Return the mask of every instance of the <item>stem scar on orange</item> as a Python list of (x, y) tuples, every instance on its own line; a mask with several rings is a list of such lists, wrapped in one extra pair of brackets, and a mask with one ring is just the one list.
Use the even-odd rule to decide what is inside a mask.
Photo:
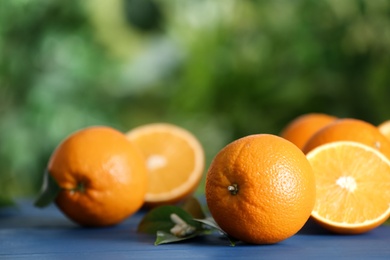
[(78, 224), (85, 226), (105, 226), (117, 224), (137, 211), (143, 205), (147, 184), (147, 174), (144, 159), (141, 154), (126, 137), (123, 133), (109, 127), (101, 126), (93, 126), (74, 132), (63, 141), (56, 149), (51, 156), (48, 165), (48, 172), (61, 188), (54, 202), (65, 215)]
[(288, 238), (298, 232), (309, 218), (315, 202), (315, 183), (313, 171), (303, 152), (294, 144), (278, 136), (267, 134), (257, 134), (241, 138), (227, 145), (214, 158), (207, 173), (205, 190), (207, 204), (211, 214), (218, 225), (231, 236), (244, 242), (256, 244), (269, 244), (276, 243)]

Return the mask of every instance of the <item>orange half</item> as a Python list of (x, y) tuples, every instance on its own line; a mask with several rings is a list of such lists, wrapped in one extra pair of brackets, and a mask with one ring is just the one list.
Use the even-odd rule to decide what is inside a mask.
[(126, 133), (127, 138), (140, 148), (145, 157), (149, 175), (149, 186), (145, 198), (145, 206), (153, 206), (177, 203), (193, 193), (198, 186), (203, 175), (205, 162), (204, 150), (197, 138), (193, 134), (186, 130), (175, 125), (164, 123), (155, 123), (141, 126), (133, 129)]
[(367, 145), (350, 141), (338, 141), (319, 146), (307, 154), (307, 158), (312, 166), (316, 180), (316, 202), (311, 215), (319, 224), (331, 231), (343, 234), (354, 234), (363, 233), (377, 227), (387, 220), (390, 215), (390, 161), (381, 153), (377, 150)]

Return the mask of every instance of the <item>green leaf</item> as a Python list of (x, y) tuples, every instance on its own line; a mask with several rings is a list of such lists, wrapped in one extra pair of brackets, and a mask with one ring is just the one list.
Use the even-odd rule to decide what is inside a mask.
[(183, 237), (178, 237), (168, 232), (162, 231), (157, 231), (157, 235), (156, 240), (154, 244), (157, 245), (169, 243), (177, 242), (190, 239), (195, 237), (199, 235), (198, 231), (190, 235)]
[(44, 177), (40, 193), (34, 204), (37, 207), (45, 207), (47, 206), (54, 201), (58, 194), (60, 190), (60, 188), (56, 181), (52, 177), (48, 170), (46, 168), (44, 175)]
[(203, 219), (206, 217), (202, 209), (201, 205), (197, 199), (193, 197), (189, 197), (191, 198), (186, 199), (181, 207), (187, 212), (191, 214), (193, 218), (199, 219)]
[[(163, 244), (181, 241), (193, 238), (197, 236), (210, 234), (214, 231), (217, 231), (225, 236), (229, 241), (231, 246), (235, 245), (236, 241), (232, 238), (218, 226), (212, 218), (204, 218), (205, 216), (199, 203), (196, 199), (192, 198), (185, 203), (182, 208), (178, 206), (167, 205), (158, 207), (151, 210), (144, 216), (138, 226), (137, 231), (142, 233), (155, 234), (157, 235), (155, 242), (155, 245)], [(199, 216), (203, 218), (193, 218), (194, 216)]]
[(177, 206), (165, 205), (166, 206), (161, 206), (153, 209), (148, 212), (141, 221), (138, 226), (137, 231), (143, 233), (156, 234), (157, 230), (158, 231), (170, 232), (170, 229), (174, 227), (175, 223), (171, 219), (171, 214), (176, 214), (187, 223), (192, 226), (196, 228), (201, 228), (201, 224), (198, 222), (193, 220), (193, 217), (187, 212), (183, 209)]
[(214, 220), (213, 218), (207, 218), (205, 219), (194, 219), (194, 220), (199, 222), (205, 225), (212, 230), (216, 230), (217, 231), (225, 237), (229, 241), (231, 246), (235, 246), (235, 245), (238, 241), (230, 236), (223, 230), (222, 230)]

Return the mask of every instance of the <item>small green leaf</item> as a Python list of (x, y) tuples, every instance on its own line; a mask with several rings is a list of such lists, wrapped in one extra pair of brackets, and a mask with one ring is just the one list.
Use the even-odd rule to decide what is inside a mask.
[(161, 206), (153, 209), (148, 212), (141, 221), (138, 226), (137, 231), (143, 233), (156, 234), (157, 230), (158, 231), (170, 232), (170, 229), (174, 227), (175, 223), (171, 219), (171, 214), (176, 214), (187, 223), (192, 226), (196, 228), (201, 228), (201, 224), (198, 222), (193, 220), (193, 217), (187, 212), (183, 209), (177, 206), (165, 205), (166, 206)]
[(205, 216), (199, 203), (196, 199), (193, 198), (186, 202), (183, 207), (168, 205), (155, 208), (149, 211), (142, 219), (138, 226), (137, 231), (142, 233), (155, 234), (157, 235), (155, 242), (155, 245), (163, 244), (181, 241), (193, 238), (197, 236), (210, 234), (214, 231), (217, 231), (226, 237), (230, 243), (231, 247), (235, 245), (236, 241), (232, 238), (218, 226), (212, 218), (194, 218), (194, 216), (199, 216), (203, 217)]
[(202, 219), (203, 219), (206, 217), (202, 209), (201, 205), (197, 199), (193, 197), (189, 197), (191, 198), (186, 199), (181, 207), (187, 212), (191, 214), (193, 218)]
[(156, 240), (154, 244), (157, 245), (169, 243), (177, 242), (193, 238), (199, 235), (198, 234), (197, 232), (196, 232), (190, 235), (183, 237), (178, 237), (168, 232), (162, 231), (157, 231), (157, 235)]
[(226, 238), (227, 238), (230, 243), (231, 246), (235, 246), (235, 245), (238, 241), (230, 236), (223, 230), (222, 230), (214, 220), (213, 218), (208, 218), (204, 219), (194, 219), (194, 220), (199, 222), (205, 225), (212, 230), (215, 230), (222, 234)]
[(46, 168), (44, 175), (44, 177), (40, 193), (34, 204), (37, 207), (45, 207), (47, 206), (54, 201), (58, 194), (60, 190), (60, 188), (56, 181), (52, 177), (47, 169)]
[(209, 227), (209, 228), (217, 230), (224, 234), (226, 234), (226, 232), (221, 229), (218, 225), (213, 218), (206, 218), (204, 219), (194, 219), (194, 220), (199, 222)]

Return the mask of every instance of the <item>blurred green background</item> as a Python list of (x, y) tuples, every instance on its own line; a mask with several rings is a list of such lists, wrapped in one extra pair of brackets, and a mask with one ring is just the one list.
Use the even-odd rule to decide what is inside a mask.
[(19, 196), (35, 196), (40, 187), (43, 172), (51, 152), (62, 139), (75, 130), (92, 125), (108, 125), (123, 131), (142, 124), (161, 121), (173, 123), (188, 129), (197, 136), (204, 146), (207, 158), (206, 169), (215, 154), (227, 143), (242, 136), (255, 133), (279, 133), (286, 124), (298, 115), (311, 112), (321, 112), (343, 117), (355, 117), (377, 124), (390, 118), (390, 0), (325, 0), (321, 1), (303, 0), (290, 1), (284, 0), (263, 1), (237, 0), (89, 0), (85, 1), (19, 0), (5, 0), (0, 3), (0, 195), (1, 204)]

